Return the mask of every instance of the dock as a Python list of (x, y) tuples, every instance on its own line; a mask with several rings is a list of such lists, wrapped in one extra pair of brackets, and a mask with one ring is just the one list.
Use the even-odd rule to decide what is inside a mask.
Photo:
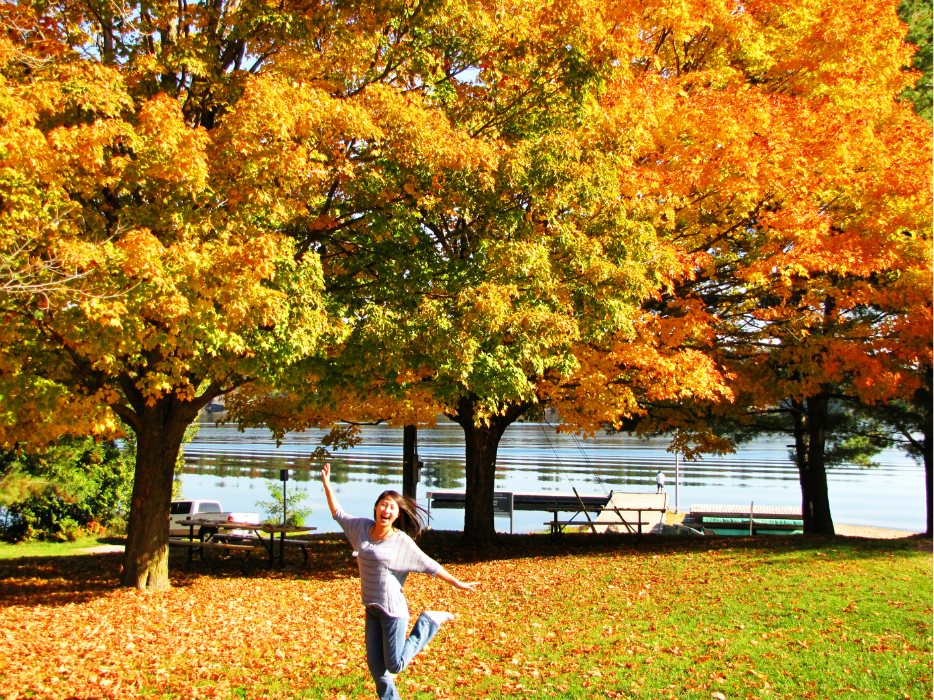
[(789, 534), (802, 531), (803, 525), (803, 516), (801, 507), (782, 506), (726, 505), (701, 504), (693, 505), (682, 523), (692, 528), (718, 531), (729, 531), (723, 534), (739, 534), (738, 531), (749, 531), (753, 534)]
[[(580, 512), (581, 500), (587, 509), (597, 509), (606, 507), (612, 496), (593, 494), (580, 494), (579, 498), (573, 493), (527, 492), (512, 492), (513, 508), (518, 511)], [(457, 509), (464, 509), (466, 497), (465, 491), (445, 490), (432, 490), (426, 494), (429, 500), (430, 508)]]
[[(666, 493), (628, 493), (611, 491), (609, 495), (537, 492), (495, 492), (494, 497), (494, 514), (500, 516), (510, 515), (512, 511), (544, 511), (552, 513), (552, 521), (544, 523), (551, 526), (552, 535), (556, 535), (566, 528), (579, 526), (598, 533), (612, 532), (635, 534), (661, 534), (668, 501)], [(465, 508), (465, 491), (436, 490), (427, 493), (429, 501), (429, 510), (436, 508)], [(574, 514), (570, 520), (560, 520), (557, 515), (562, 512)]]
[(751, 504), (739, 505), (721, 505), (701, 504), (691, 506), (690, 515), (694, 516), (729, 517), (744, 517), (748, 519), (750, 515), (766, 517), (782, 517), (799, 519), (803, 517), (801, 507), (779, 506), (755, 506)]

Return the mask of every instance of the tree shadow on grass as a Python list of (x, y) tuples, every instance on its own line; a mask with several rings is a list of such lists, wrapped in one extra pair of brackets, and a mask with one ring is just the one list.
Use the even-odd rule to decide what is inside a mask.
[(67, 556), (37, 556), (5, 559), (0, 562), (0, 607), (17, 606), (59, 606), (84, 602), (111, 593), (119, 584), (119, 574), (124, 554), (117, 552), (101, 554), (78, 554)]
[[(119, 580), (124, 555), (121, 551), (48, 556), (27, 556), (0, 560), (0, 607), (19, 606), (60, 606), (83, 603), (107, 595), (120, 588)], [(299, 548), (286, 548), (284, 566), (269, 563), (268, 557), (255, 552), (248, 558), (242, 552), (228, 553), (221, 550), (206, 550), (203, 557), (199, 553), (169, 548), (169, 575), (172, 586), (184, 588), (205, 577), (218, 578), (247, 578), (317, 580), (321, 581), (356, 576), (357, 570), (347, 541), (335, 536), (318, 536), (308, 543), (309, 559), (306, 564)]]
[(637, 535), (610, 533), (568, 532), (555, 539), (548, 534), (500, 535), (492, 545), (485, 547), (466, 547), (459, 532), (429, 531), (420, 542), (420, 546), (431, 556), (442, 563), (474, 563), (527, 558), (552, 558), (568, 556), (599, 557), (609, 555), (629, 554), (638, 556), (676, 554), (684, 552), (705, 552), (723, 550), (785, 553), (794, 551), (831, 550), (837, 558), (859, 559), (889, 556), (895, 553), (932, 553), (932, 540), (921, 535), (895, 539), (879, 539), (841, 536), (827, 537), (792, 535), (774, 535), (749, 537), (721, 536), (704, 537), (671, 535)]
[[(852, 560), (893, 556), (923, 556), (931, 553), (932, 545), (929, 538), (912, 537), (890, 540), (844, 537), (765, 536), (759, 537), (721, 537), (639, 536), (618, 534), (566, 533), (555, 541), (548, 534), (502, 535), (492, 545), (480, 548), (464, 546), (461, 532), (431, 530), (425, 533), (419, 542), (424, 551), (443, 565), (481, 563), (529, 558), (594, 557), (626, 555), (641, 556), (668, 555), (686, 552), (701, 553), (719, 550), (753, 551), (767, 558), (769, 553), (782, 554), (798, 551)], [(110, 594), (118, 589), (123, 553), (116, 552), (65, 556), (25, 557), (0, 560), (0, 606), (61, 606), (81, 603)], [(298, 548), (287, 548), (284, 566), (269, 563), (268, 557), (254, 553), (249, 559), (241, 552), (229, 553), (219, 550), (206, 550), (204, 555), (171, 549), (169, 562), (170, 578), (173, 587), (186, 587), (204, 578), (249, 578), (322, 581), (357, 577), (357, 569), (349, 543), (340, 535), (329, 533), (309, 537), (307, 564)]]

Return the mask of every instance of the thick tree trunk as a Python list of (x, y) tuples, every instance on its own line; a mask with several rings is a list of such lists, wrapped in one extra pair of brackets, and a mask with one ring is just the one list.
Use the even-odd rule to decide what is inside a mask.
[(797, 463), (802, 494), (802, 511), (805, 534), (830, 535), (835, 534), (830, 508), (825, 465), (825, 448), (829, 398), (825, 391), (806, 399), (804, 404), (795, 402), (801, 409), (795, 413), (795, 439), (797, 454)]
[(151, 406), (144, 406), (136, 415), (133, 427), (137, 437), (137, 455), (121, 584), (134, 587), (139, 590), (160, 591), (170, 588), (168, 573), (168, 522), (175, 465), (186, 427), (196, 418), (200, 405), (182, 401), (170, 396), (161, 399)]
[(921, 451), (925, 475), (926, 497), (926, 535), (931, 536), (934, 532), (932, 525), (932, 509), (934, 509), (934, 487), (932, 483), (932, 462), (934, 462), (934, 454), (932, 454), (932, 439), (934, 431), (934, 413), (931, 406), (931, 392), (928, 388), (925, 392), (924, 404), (920, 408), (922, 417), (920, 422), (922, 436)]
[(492, 542), (496, 535), (494, 523), (493, 496), (495, 488), (495, 469), (498, 446), (505, 429), (531, 407), (530, 403), (509, 404), (501, 415), (492, 417), (487, 425), (474, 425), (475, 411), (478, 401), (477, 396), (469, 395), (459, 399), (457, 413), (448, 415), (463, 428), (465, 436), (466, 464), (466, 487), (464, 533), (464, 542), (473, 546), (483, 546)]

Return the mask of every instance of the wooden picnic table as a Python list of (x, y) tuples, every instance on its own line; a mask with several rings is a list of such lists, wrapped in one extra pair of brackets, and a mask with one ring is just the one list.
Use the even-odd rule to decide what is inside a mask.
[[(170, 544), (181, 544), (189, 547), (189, 558), (192, 558), (193, 549), (206, 546), (231, 550), (247, 550), (248, 552), (263, 549), (269, 554), (270, 565), (275, 561), (275, 535), (279, 533), (279, 564), (284, 566), (284, 549), (286, 544), (300, 546), (304, 557), (304, 562), (308, 563), (307, 542), (298, 540), (286, 540), (286, 534), (315, 531), (316, 527), (281, 525), (262, 523), (261, 524), (230, 521), (220, 521), (201, 518), (187, 518), (177, 522), (189, 526), (189, 536), (188, 541), (170, 537)], [(220, 530), (247, 530), (254, 534), (246, 537), (227, 535), (220, 536), (224, 541), (216, 540), (212, 532), (205, 540), (195, 540), (194, 530), (195, 526)], [(233, 538), (245, 540), (250, 539), (260, 542), (261, 548), (249, 544), (236, 544), (229, 541)], [(263, 538), (264, 533), (269, 538)]]
[[(594, 533), (597, 526), (608, 527), (618, 523), (603, 521), (597, 522), (590, 520), (588, 513), (598, 513), (613, 512), (619, 517), (620, 523), (626, 527), (629, 533), (638, 534), (641, 539), (643, 533), (642, 526), (651, 523), (643, 520), (642, 513), (647, 512), (666, 512), (667, 508), (640, 507), (628, 508), (621, 508), (608, 506), (603, 508), (581, 507), (574, 510), (552, 510), (552, 520), (543, 523), (550, 526), (550, 531), (553, 538), (558, 537), (567, 526), (589, 526)], [(575, 512), (570, 520), (558, 520), (558, 512)], [(623, 512), (637, 512), (637, 519), (630, 522), (623, 516)], [(575, 518), (582, 513), (586, 516), (587, 520), (576, 520)]]

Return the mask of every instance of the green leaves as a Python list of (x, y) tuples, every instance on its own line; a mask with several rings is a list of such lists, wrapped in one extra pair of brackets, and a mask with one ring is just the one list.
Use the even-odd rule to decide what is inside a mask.
[[(296, 486), (290, 489), (279, 482), (267, 481), (266, 485), (272, 501), (256, 501), (255, 506), (261, 509), (266, 515), (265, 522), (273, 524), (284, 524), (292, 526), (300, 526), (304, 525), (306, 517), (312, 513), (312, 509), (300, 507), (309, 495), (307, 491), (300, 491)], [(286, 522), (282, 522), (283, 513), (286, 513)], [(285, 497), (282, 496), (285, 489)]]

